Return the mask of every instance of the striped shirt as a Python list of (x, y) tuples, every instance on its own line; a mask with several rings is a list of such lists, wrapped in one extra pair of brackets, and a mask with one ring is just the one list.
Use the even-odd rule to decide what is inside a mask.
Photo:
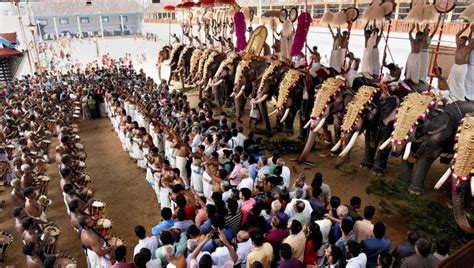
[(241, 218), (242, 220), (242, 214), (240, 210), (238, 210), (236, 214), (230, 214), (226, 216), (225, 217), (225, 228), (228, 228), (233, 230), (234, 234), (237, 234), (240, 228)]

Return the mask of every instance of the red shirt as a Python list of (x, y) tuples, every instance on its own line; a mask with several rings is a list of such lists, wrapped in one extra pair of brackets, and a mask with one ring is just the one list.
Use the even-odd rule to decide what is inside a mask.
[(318, 254), (317, 250), (319, 249), (314, 249), (313, 241), (309, 239), (308, 239), (306, 243), (306, 245), (304, 255), (304, 265), (317, 265), (318, 261)]

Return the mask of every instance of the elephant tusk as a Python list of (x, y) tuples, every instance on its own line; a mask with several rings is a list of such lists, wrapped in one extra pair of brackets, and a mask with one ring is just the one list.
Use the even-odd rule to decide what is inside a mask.
[(403, 160), (407, 160), (410, 155), (412, 143), (410, 142), (409, 141), (406, 145), (405, 150), (403, 156)]
[(379, 146), (379, 150), (384, 150), (388, 145), (389, 147), (390, 141), (391, 143), (391, 138), (389, 138)]
[(213, 87), (220, 85), (224, 80), (225, 79), (221, 79), (215, 83), (212, 84), (211, 82), (211, 85)]
[(474, 187), (473, 189), (474, 185), (474, 181), (471, 177), (470, 184), (471, 196), (474, 197), (474, 189), (473, 191)]
[(339, 155), (339, 157), (343, 157), (348, 154), (354, 145), (359, 135), (359, 133), (360, 132), (356, 131), (351, 138), (351, 139), (348, 144), (344, 149)]
[(272, 111), (272, 112), (268, 114), (269, 117), (277, 114), (278, 112), (278, 110), (276, 110)]
[(283, 116), (280, 121), (280, 123), (284, 123), (288, 116), (290, 112), (290, 110), (288, 107), (285, 111), (284, 115)]
[(340, 148), (342, 144), (342, 140), (340, 139), (331, 150), (331, 152), (335, 152)]
[(434, 188), (436, 190), (440, 189), (441, 187), (446, 181), (450, 176), (452, 172), (451, 168), (448, 167), (448, 168), (441, 178), (438, 181), (435, 185)]
[(313, 120), (314, 119), (310, 119), (304, 126), (303, 128), (306, 129), (308, 128)]
[(268, 96), (268, 94), (264, 94), (262, 97), (256, 100), (254, 100), (253, 104), (258, 104), (264, 101)]
[(232, 92), (230, 96), (231, 98), (235, 96), (235, 92)]
[(242, 87), (235, 97), (236, 99), (237, 97), (237, 99), (241, 97), (244, 92), (244, 90), (245, 86), (242, 86)]
[(319, 131), (323, 126), (325, 122), (326, 118), (322, 118), (319, 122), (315, 129), (313, 129), (313, 133), (314, 131), (315, 133)]

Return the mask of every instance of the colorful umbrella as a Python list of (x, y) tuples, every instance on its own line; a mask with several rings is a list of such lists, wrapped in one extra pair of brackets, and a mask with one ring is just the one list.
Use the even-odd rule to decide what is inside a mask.
[(202, 0), (198, 2), (197, 5), (197, 6), (204, 7), (210, 7), (215, 5), (215, 1), (213, 0)]
[(164, 7), (164, 10), (169, 11), (174, 11), (175, 10), (175, 6), (171, 5), (168, 5)]
[(196, 3), (195, 3), (191, 1), (187, 1), (189, 2), (185, 2), (181, 4), (182, 8), (187, 9), (189, 9), (196, 6)]

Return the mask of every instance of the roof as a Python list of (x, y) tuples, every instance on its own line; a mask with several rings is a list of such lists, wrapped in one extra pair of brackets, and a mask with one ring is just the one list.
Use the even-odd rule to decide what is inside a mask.
[(141, 13), (141, 7), (133, 0), (93, 0), (91, 5), (86, 5), (86, 2), (82, 0), (39, 0), (31, 4), (32, 5), (35, 16), (62, 15), (96, 14), (114, 14)]
[(23, 53), (13, 48), (0, 48), (0, 57), (10, 57), (19, 56), (23, 54)]
[(13, 44), (17, 44), (17, 38), (16, 33), (0, 33), (0, 37), (4, 38), (4, 39)]

